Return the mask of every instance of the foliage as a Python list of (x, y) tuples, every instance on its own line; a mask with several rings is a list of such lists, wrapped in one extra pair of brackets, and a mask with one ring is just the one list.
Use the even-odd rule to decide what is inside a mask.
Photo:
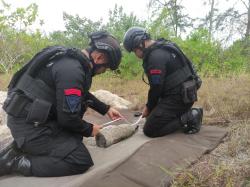
[(249, 48), (245, 48), (245, 41), (237, 41), (228, 48), (223, 48), (219, 41), (209, 42), (209, 32), (205, 29), (199, 28), (191, 33), (186, 40), (182, 40), (179, 38), (175, 38), (173, 39), (183, 50), (195, 65), (197, 70), (202, 73), (203, 76), (208, 76), (229, 75), (233, 73), (236, 74), (242, 73), (249, 72)]
[(28, 33), (29, 31), (29, 27), (33, 25), (38, 15), (38, 7), (36, 4), (32, 4), (25, 8), (17, 8), (15, 11), (11, 10), (11, 6), (7, 4), (3, 1), (1, 1), (4, 9), (0, 9), (0, 58), (0, 72), (8, 72), (17, 70), (20, 66), (26, 62), (38, 51), (49, 44), (49, 42), (47, 38), (41, 35), (40, 31), (38, 30), (32, 33)]
[(209, 42), (209, 34), (207, 30), (203, 29), (198, 29), (193, 32), (189, 35), (185, 41), (180, 41), (179, 45), (180, 45), (183, 50), (191, 60), (192, 60), (196, 67), (198, 71), (202, 71), (205, 75), (207, 75), (211, 73), (214, 74), (218, 74), (221, 69), (220, 55), (221, 55), (222, 50), (218, 44)]
[[(149, 0), (149, 8), (150, 10), (151, 8), (153, 17), (157, 17), (156, 18), (152, 23), (157, 22), (161, 22), (161, 25), (169, 30), (173, 33), (175, 37), (180, 36), (182, 32), (185, 32), (188, 27), (192, 26), (192, 23), (193, 19), (191, 19), (188, 15), (183, 13), (183, 11), (184, 7), (181, 5), (181, 1), (175, 0)], [(159, 23), (158, 26), (160, 26)]]
[[(133, 26), (138, 26), (145, 27), (145, 22), (140, 20), (132, 13), (128, 14), (124, 13), (123, 8), (120, 6), (119, 8), (116, 4), (114, 8), (114, 9), (109, 11), (109, 20), (105, 26), (104, 28), (111, 33), (122, 43), (123, 39), (124, 32)], [(116, 74), (117, 75), (123, 78), (130, 79), (142, 73), (142, 69), (141, 65), (140, 60), (137, 59), (134, 54), (130, 54), (124, 51), (123, 52), (123, 56), (121, 64), (119, 67), (119, 70), (115, 72)]]
[(69, 46), (82, 48), (87, 46), (89, 41), (88, 38), (88, 34), (89, 34), (95, 31), (103, 29), (102, 28), (102, 22), (101, 20), (96, 22), (84, 17), (84, 18), (79, 17), (79, 15), (73, 16), (68, 14), (64, 12), (63, 17), (65, 23), (66, 31), (64, 32), (66, 37), (70, 42), (67, 43)]
[(246, 72), (250, 72), (250, 49), (249, 40), (237, 40), (239, 41), (235, 41), (234, 44), (224, 51), (224, 64), (226, 64), (227, 65), (225, 70), (231, 72), (235, 72), (239, 73)]
[(118, 7), (117, 4), (116, 4), (113, 10), (109, 10), (109, 19), (106, 25), (105, 24), (105, 29), (111, 33), (115, 36), (116, 36), (118, 40), (122, 42), (124, 33), (127, 30), (131, 27), (134, 26), (139, 26), (143, 27), (145, 26), (145, 22), (140, 20), (132, 13), (128, 14), (124, 13), (122, 6)]
[[(43, 48), (49, 45), (62, 45), (83, 48), (87, 47), (89, 42), (88, 35), (92, 32), (100, 30), (107, 30), (116, 37), (122, 44), (123, 36), (127, 29), (133, 26), (139, 26), (147, 28), (153, 39), (164, 37), (177, 43), (194, 63), (198, 71), (205, 76), (213, 76), (237, 74), (250, 72), (250, 42), (249, 37), (243, 37), (232, 44), (226, 47), (219, 41), (211, 38), (210, 30), (203, 27), (195, 28), (184, 39), (180, 37), (180, 33), (190, 26), (191, 26), (189, 17), (183, 14), (183, 7), (179, 1), (171, 0), (172, 1), (162, 0), (150, 0), (149, 5), (155, 14), (147, 22), (140, 19), (132, 13), (126, 14), (122, 7), (115, 5), (113, 9), (109, 11), (109, 19), (105, 24), (101, 18), (99, 21), (93, 21), (85, 17), (81, 17), (78, 15), (71, 15), (64, 12), (63, 17), (66, 29), (63, 31), (54, 31), (47, 36), (43, 34), (38, 30), (32, 31), (29, 29), (37, 22), (38, 14), (38, 7), (35, 3), (23, 8), (18, 8), (13, 11), (12, 6), (0, 0), (1, 7), (0, 12), (0, 72), (7, 72), (16, 71), (36, 53)], [(107, 76), (117, 76), (127, 79), (131, 79), (142, 74), (141, 60), (137, 59), (133, 53), (128, 53), (124, 50), (121, 64), (118, 70), (114, 73), (108, 71)], [(218, 25), (225, 30), (230, 25), (229, 12), (231, 17), (239, 15), (232, 8), (231, 11), (227, 10), (224, 14), (220, 14)], [(242, 19), (239, 16), (237, 20)], [(229, 22), (225, 22), (229, 19)]]
[(137, 59), (137, 57), (135, 55), (127, 53), (124, 53), (123, 58), (121, 64), (119, 68), (119, 74), (122, 78), (131, 79), (132, 79), (137, 76), (142, 74), (143, 72), (142, 64), (141, 60)]

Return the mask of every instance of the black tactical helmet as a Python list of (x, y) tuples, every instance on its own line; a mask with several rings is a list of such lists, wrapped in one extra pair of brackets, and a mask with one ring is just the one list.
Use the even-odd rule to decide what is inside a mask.
[(122, 55), (120, 45), (116, 38), (111, 35), (106, 31), (100, 31), (89, 34), (89, 37), (91, 41), (90, 40), (90, 45), (93, 51), (94, 50), (98, 50), (103, 51), (107, 54), (110, 61), (109, 64), (110, 69), (112, 70), (116, 70), (118, 67), (121, 61)]
[(125, 49), (129, 52), (133, 51), (136, 47), (138, 47), (143, 40), (150, 39), (150, 35), (148, 34), (144, 28), (138, 27), (132, 27), (125, 33), (124, 38), (123, 45)]

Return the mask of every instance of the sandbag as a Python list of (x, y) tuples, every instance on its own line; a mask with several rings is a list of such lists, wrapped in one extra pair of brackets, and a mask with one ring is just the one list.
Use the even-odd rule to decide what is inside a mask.
[(111, 125), (102, 129), (101, 130), (99, 134), (95, 137), (96, 139), (96, 145), (99, 147), (108, 147), (131, 136), (134, 134), (137, 128), (136, 127), (129, 124), (122, 124), (120, 125)]

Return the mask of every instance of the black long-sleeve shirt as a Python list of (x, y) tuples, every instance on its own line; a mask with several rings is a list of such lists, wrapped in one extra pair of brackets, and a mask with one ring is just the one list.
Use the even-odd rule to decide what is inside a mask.
[(152, 111), (153, 109), (157, 104), (160, 98), (168, 93), (166, 93), (165, 84), (166, 77), (181, 67), (181, 63), (176, 56), (168, 51), (161, 48), (159, 48), (151, 50), (151, 47), (154, 47), (154, 43), (152, 46), (147, 49), (143, 61), (144, 70), (148, 78), (149, 82), (150, 88), (148, 92), (148, 98), (146, 106), (148, 107), (149, 111)]
[(78, 60), (72, 58), (64, 57), (58, 62), (54, 63), (52, 70), (52, 75), (56, 91), (56, 113), (58, 124), (62, 127), (70, 131), (80, 132), (85, 137), (91, 136), (93, 125), (87, 122), (82, 119), (86, 106), (84, 106), (87, 100), (92, 100), (91, 108), (104, 115), (108, 110), (109, 106), (100, 101), (93, 95), (88, 90), (85, 85), (89, 83), (86, 78), (86, 74), (81, 64)]

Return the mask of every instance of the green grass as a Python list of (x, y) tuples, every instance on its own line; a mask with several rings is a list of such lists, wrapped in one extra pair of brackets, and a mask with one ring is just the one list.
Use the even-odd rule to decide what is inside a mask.
[(12, 76), (12, 74), (1, 74), (0, 72), (0, 90), (7, 90), (7, 87), (9, 83)]

